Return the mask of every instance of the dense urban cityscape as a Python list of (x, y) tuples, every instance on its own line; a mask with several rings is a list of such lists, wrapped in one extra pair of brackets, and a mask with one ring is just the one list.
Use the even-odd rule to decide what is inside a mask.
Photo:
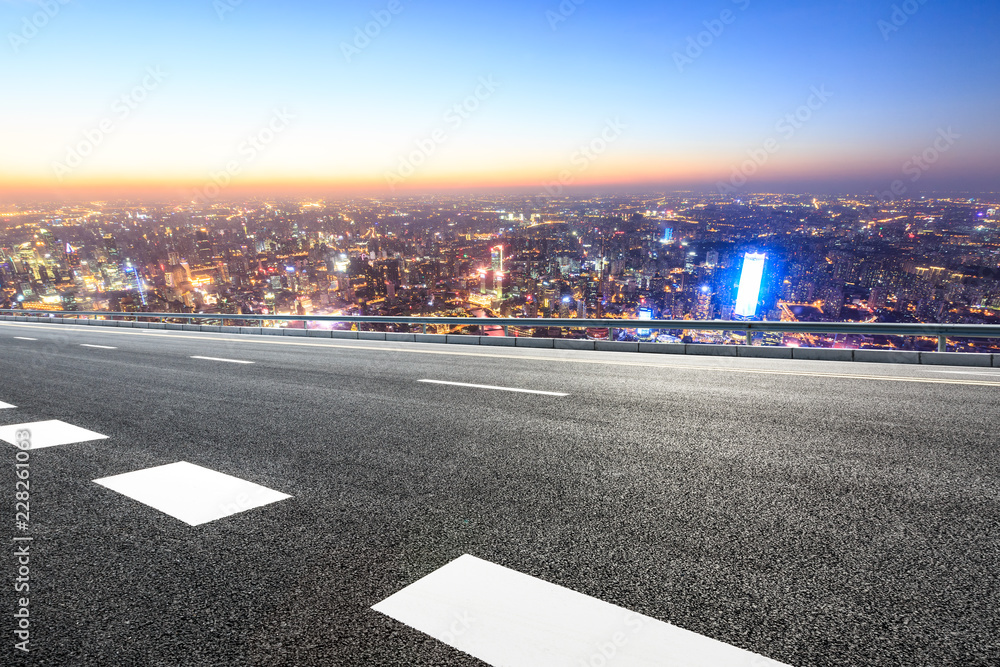
[[(888, 202), (876, 196), (815, 197), (800, 195), (754, 194), (745, 197), (683, 193), (581, 197), (475, 196), (414, 196), (410, 198), (173, 204), (130, 202), (8, 207), (0, 237), (0, 305), (5, 308), (233, 314), (434, 316), (798, 321), (1000, 323), (1000, 198), (950, 197)], [(758, 334), (754, 344), (828, 347), (930, 349), (936, 341), (896, 337)], [(689, 329), (665, 331), (622, 328), (613, 334), (621, 339), (678, 342), (746, 343), (746, 333)], [(607, 338), (609, 329), (575, 327), (514, 330), (513, 334)], [(964, 351), (990, 351), (991, 340), (957, 342)]]

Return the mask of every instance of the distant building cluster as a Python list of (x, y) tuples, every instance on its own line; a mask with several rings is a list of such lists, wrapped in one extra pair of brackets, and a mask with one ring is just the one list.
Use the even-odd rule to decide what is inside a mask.
[[(818, 198), (761, 194), (746, 202), (715, 195), (672, 194), (592, 198), (452, 197), (193, 205), (133, 204), (58, 205), (14, 208), (0, 214), (0, 307), (9, 308), (246, 314), (528, 317), (573, 319), (602, 318), (690, 320), (690, 326), (674, 330), (616, 329), (616, 336), (646, 340), (745, 343), (745, 333), (698, 331), (697, 320), (760, 320), (1000, 323), (1000, 203), (973, 198), (925, 199), (887, 204), (876, 197)], [(934, 341), (775, 334), (757, 344), (913, 348)], [(607, 337), (608, 330), (582, 327), (545, 334)], [(969, 349), (982, 349), (989, 341), (968, 341)], [(537, 334), (527, 328), (514, 334)]]

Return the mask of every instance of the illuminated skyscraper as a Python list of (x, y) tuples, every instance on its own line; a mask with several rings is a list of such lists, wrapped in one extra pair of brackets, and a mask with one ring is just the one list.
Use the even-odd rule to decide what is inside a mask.
[(491, 248), (491, 264), (494, 275), (495, 286), (496, 290), (496, 298), (503, 301), (503, 283), (505, 278), (504, 271), (504, 263), (503, 246), (499, 245)]
[(712, 319), (712, 295), (710, 286), (704, 284), (698, 294), (697, 304), (695, 312), (695, 319), (702, 320), (707, 320)]
[(756, 316), (764, 268), (766, 259), (766, 254), (745, 253), (736, 304), (735, 315), (746, 318), (752, 318)]

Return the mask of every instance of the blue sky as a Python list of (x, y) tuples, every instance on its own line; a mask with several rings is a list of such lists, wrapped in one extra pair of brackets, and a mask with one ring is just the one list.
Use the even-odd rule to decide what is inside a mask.
[[(71, 189), (115, 182), (200, 183), (238, 156), (245, 137), (259, 133), (276, 109), (287, 109), (296, 119), (233, 178), (246, 185), (294, 182), (379, 188), (403, 165), (420, 162), (401, 187), (521, 185), (529, 190), (569, 169), (574, 184), (633, 183), (713, 187), (774, 137), (781, 145), (750, 177), (747, 187), (882, 187), (901, 175), (906, 160), (932, 146), (939, 130), (949, 128), (961, 137), (924, 174), (920, 187), (999, 189), (1000, 52), (995, 47), (1000, 3), (950, 0), (871, 1), (711, 0), (706, 2), (546, 1), (303, 2), (182, 0), (170, 3), (1, 1), (0, 81), (5, 88), (0, 173), (9, 183)], [(116, 101), (141, 83), (149, 67), (160, 68), (167, 76), (61, 180), (55, 168), (111, 114)], [(627, 128), (583, 169), (577, 170), (572, 159), (615, 118)], [(474, 94), (484, 76), (498, 85), (457, 128), (444, 121), (446, 111)], [(789, 138), (776, 131), (777, 121), (807, 104), (815, 88), (831, 94)], [(392, 19), (348, 58), (343, 50), (373, 19), (373, 12)], [(412, 154), (441, 128), (448, 134), (421, 158)], [(39, 15), (47, 20), (33, 33), (23, 26)]]

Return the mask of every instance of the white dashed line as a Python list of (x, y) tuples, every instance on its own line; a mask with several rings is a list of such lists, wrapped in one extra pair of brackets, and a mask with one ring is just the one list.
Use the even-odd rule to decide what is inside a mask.
[(19, 340), (32, 341), (36, 341), (39, 339), (35, 338), (25, 337), (14, 336), (13, 338)]
[(495, 667), (510, 667), (619, 665), (623, 666), (683, 665), (687, 667), (707, 667), (765, 665), (776, 667), (788, 666), (725, 643), (468, 555), (464, 555), (378, 604), (373, 609)]
[(116, 347), (108, 346), (92, 344), (80, 344), (80, 346), (84, 347), (100, 349), (109, 349), (107, 350), (119, 349)]
[(194, 359), (214, 361), (221, 362), (241, 364), (254, 364), (255, 362), (251, 361), (220, 358), (201, 356), (191, 356), (190, 358)]
[(37, 449), (104, 439), (109, 437), (59, 420), (50, 420), (37, 422), (18, 424), (0, 427), (0, 440), (16, 445), (18, 439), (16, 435), (19, 431), (26, 430), (30, 432), (31, 449)]
[(92, 481), (178, 519), (191, 526), (195, 526), (293, 497), (248, 481), (186, 462), (182, 461)]
[(418, 382), (472, 388), (512, 392), (564, 397), (570, 394), (563, 393), (514, 388), (462, 383), (423, 379)]
[(16, 408), (16, 406), (0, 401), (0, 409), (11, 409)]

